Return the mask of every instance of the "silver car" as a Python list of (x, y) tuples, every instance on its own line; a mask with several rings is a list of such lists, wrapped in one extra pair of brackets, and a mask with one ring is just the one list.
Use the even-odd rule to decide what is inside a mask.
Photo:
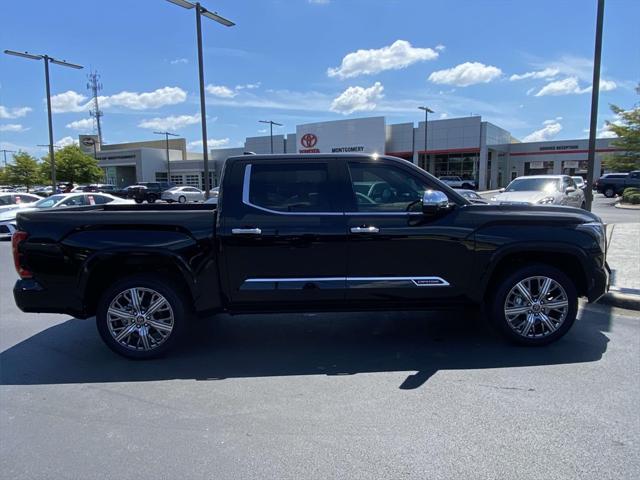
[(577, 187), (573, 179), (567, 175), (536, 175), (530, 176), (519, 177), (510, 182), (506, 188), (500, 190), (500, 193), (492, 197), (491, 200), (499, 204), (510, 205), (562, 205), (585, 209), (586, 204), (583, 190)]
[(188, 186), (176, 186), (162, 192), (161, 198), (162, 200), (170, 203), (177, 202), (181, 203), (194, 202), (200, 202), (204, 201), (204, 192), (196, 187)]

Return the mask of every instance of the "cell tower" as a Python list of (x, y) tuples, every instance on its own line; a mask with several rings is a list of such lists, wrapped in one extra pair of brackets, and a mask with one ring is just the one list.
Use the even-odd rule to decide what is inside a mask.
[(100, 81), (100, 75), (95, 71), (87, 75), (89, 81), (87, 84), (87, 89), (92, 91), (93, 105), (93, 109), (89, 112), (91, 117), (94, 119), (94, 131), (97, 130), (98, 137), (100, 145), (102, 145), (101, 116), (103, 116), (103, 112), (99, 108), (98, 97), (98, 93), (103, 87)]

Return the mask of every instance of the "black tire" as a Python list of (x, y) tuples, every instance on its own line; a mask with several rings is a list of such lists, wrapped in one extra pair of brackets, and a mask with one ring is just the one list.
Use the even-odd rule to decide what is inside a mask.
[(134, 199), (137, 204), (142, 204), (143, 202), (143, 200), (139, 198), (136, 198)]
[[(185, 329), (189, 317), (186, 296), (180, 288), (167, 279), (160, 278), (156, 275), (148, 274), (139, 274), (128, 277), (116, 282), (103, 294), (98, 303), (96, 315), (96, 323), (98, 331), (102, 339), (111, 350), (125, 357), (133, 359), (148, 359), (157, 357), (162, 355), (175, 346)], [(140, 288), (152, 290), (164, 297), (170, 306), (173, 316), (173, 328), (166, 338), (158, 345), (150, 349), (135, 349), (118, 342), (110, 330), (107, 315), (111, 302), (124, 292), (133, 288)], [(124, 341), (133, 341), (131, 337), (140, 339), (140, 335), (135, 330), (125, 338)], [(158, 337), (160, 332), (152, 329), (151, 333)]]
[[(544, 264), (529, 264), (509, 273), (494, 286), (495, 295), (488, 297), (487, 302), (487, 311), (489, 315), (489, 320), (511, 341), (518, 344), (530, 346), (537, 346), (546, 345), (556, 341), (566, 334), (573, 324), (576, 318), (578, 306), (578, 298), (576, 288), (572, 280), (563, 272), (551, 266)], [(520, 282), (525, 279), (537, 276), (547, 277), (558, 283), (564, 290), (567, 300), (567, 310), (563, 321), (555, 331), (544, 336), (536, 337), (524, 336), (511, 327), (504, 311), (508, 293)], [(541, 326), (541, 322), (536, 325)]]
[(462, 187), (463, 189), (472, 190), (474, 189), (473, 185), (469, 184), (466, 184), (466, 183), (462, 185)]
[(186, 203), (187, 200), (185, 196), (181, 196), (178, 198), (178, 202), (182, 204)]
[(603, 189), (603, 193), (605, 197), (609, 198), (613, 198), (615, 196), (615, 192), (616, 193), (614, 188), (610, 186), (608, 186)]
[(580, 208), (584, 210), (586, 210), (586, 203), (587, 202), (583, 201)]
[(150, 203), (155, 203), (156, 199), (157, 199), (155, 195), (152, 194), (147, 197), (147, 202)]

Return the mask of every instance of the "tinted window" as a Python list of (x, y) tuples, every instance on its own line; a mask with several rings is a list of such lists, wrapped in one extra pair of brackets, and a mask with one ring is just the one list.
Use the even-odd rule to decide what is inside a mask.
[(62, 202), (61, 201), (61, 206), (79, 206), (86, 205), (86, 201), (84, 196), (82, 195), (78, 195), (71, 197)]
[(4, 195), (0, 196), (0, 205), (8, 205), (13, 203), (11, 195)]
[(331, 197), (328, 176), (328, 164), (315, 164), (302, 163), (300, 164), (272, 164), (252, 165), (249, 192), (249, 202), (255, 205), (273, 210), (287, 212), (323, 212), (332, 211)]
[(421, 178), (393, 165), (350, 162), (349, 167), (357, 211), (372, 211), (393, 212), (420, 211), (419, 203), (424, 193), (430, 186)]

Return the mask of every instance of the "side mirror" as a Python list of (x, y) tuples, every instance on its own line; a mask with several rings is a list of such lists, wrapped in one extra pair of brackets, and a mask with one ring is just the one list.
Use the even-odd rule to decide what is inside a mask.
[(441, 211), (447, 210), (449, 207), (449, 202), (448, 198), (444, 193), (440, 191), (426, 190), (423, 195), (422, 204), (422, 210), (424, 214), (429, 214), (431, 215)]
[(577, 188), (573, 187), (570, 186), (565, 189), (565, 194), (569, 194), (576, 191), (576, 189)]
[(506, 190), (504, 187), (499, 189), (499, 193), (504, 193)]

